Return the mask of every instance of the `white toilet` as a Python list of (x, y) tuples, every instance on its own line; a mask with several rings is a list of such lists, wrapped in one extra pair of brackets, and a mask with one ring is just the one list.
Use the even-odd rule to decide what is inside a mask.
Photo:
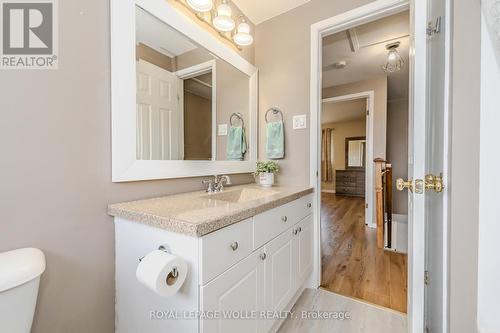
[(45, 271), (45, 258), (43, 252), (38, 249), (32, 248), (24, 248), (11, 251), (0, 253), (0, 332), (19, 333), (30, 333), (37, 299), (40, 276)]

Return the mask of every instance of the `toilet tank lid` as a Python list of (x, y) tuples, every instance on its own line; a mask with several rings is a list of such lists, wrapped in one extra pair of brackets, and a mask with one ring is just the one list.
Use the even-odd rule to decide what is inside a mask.
[(6, 252), (0, 253), (0, 292), (19, 286), (36, 278), (44, 272), (46, 266), (45, 261), (45, 256), (41, 250), (34, 248), (23, 248)]

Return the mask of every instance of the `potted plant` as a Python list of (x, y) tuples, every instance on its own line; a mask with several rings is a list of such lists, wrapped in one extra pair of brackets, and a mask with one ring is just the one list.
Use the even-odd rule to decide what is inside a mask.
[(270, 187), (274, 185), (274, 176), (278, 171), (279, 173), (279, 167), (277, 162), (273, 161), (258, 161), (257, 164), (257, 169), (255, 173), (255, 175), (259, 177), (259, 182), (261, 186), (266, 187)]

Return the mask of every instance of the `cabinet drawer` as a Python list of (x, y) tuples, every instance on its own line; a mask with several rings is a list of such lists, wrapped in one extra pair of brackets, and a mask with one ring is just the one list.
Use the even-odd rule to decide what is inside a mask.
[(308, 195), (291, 202), (258, 215), (254, 216), (254, 249), (258, 248), (266, 243), (307, 216), (312, 213), (312, 195)]
[(253, 222), (251, 218), (244, 221), (239, 222), (207, 235), (201, 238), (200, 255), (201, 263), (200, 278), (202, 286), (217, 276), (234, 264), (249, 255), (253, 249)]
[(342, 181), (337, 181), (337, 186), (346, 187), (354, 187), (356, 186), (356, 182)]

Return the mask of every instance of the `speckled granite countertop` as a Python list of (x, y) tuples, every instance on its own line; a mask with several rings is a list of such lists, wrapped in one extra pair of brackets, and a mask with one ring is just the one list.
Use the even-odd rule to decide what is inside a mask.
[(229, 187), (222, 192), (209, 194), (204, 191), (192, 192), (144, 200), (114, 204), (108, 205), (108, 214), (114, 216), (174, 232), (180, 233), (196, 237), (200, 237), (209, 233), (297, 199), (313, 192), (313, 187), (288, 187), (276, 186), (266, 189), (254, 184)]

